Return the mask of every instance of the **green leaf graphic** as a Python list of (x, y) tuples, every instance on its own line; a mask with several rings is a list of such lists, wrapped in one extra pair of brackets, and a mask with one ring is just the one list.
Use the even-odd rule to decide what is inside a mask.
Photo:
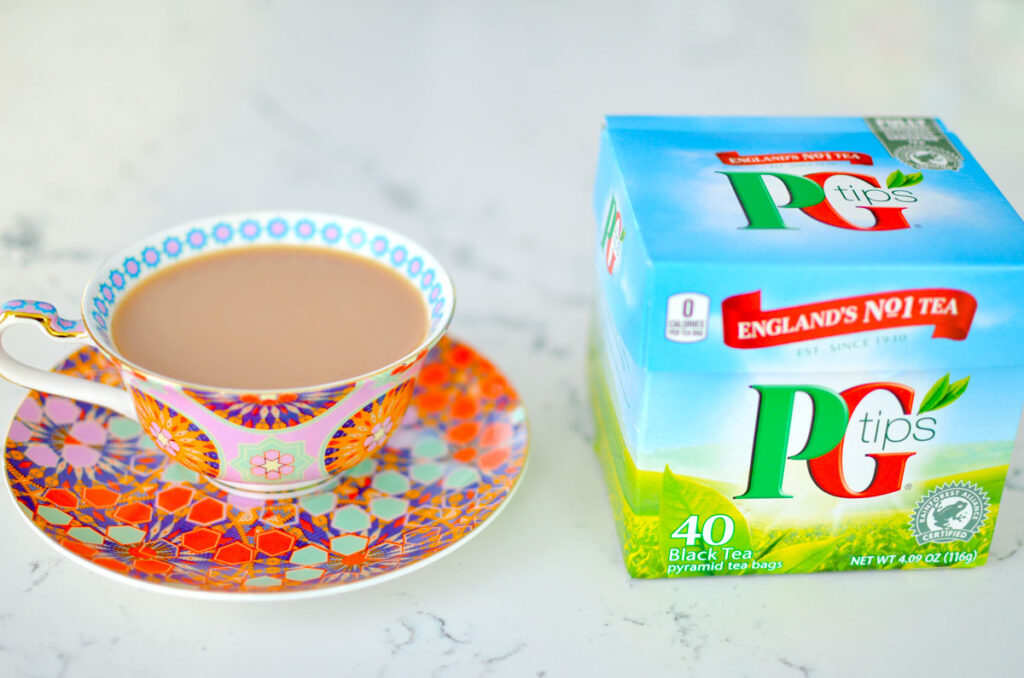
[(924, 397), (918, 412), (920, 414), (936, 409), (944, 397), (949, 386), (949, 374), (947, 373), (931, 387)]
[(886, 182), (887, 188), (897, 188), (905, 184), (906, 178), (903, 172), (897, 169), (888, 175)]
[(917, 185), (923, 181), (923, 176), (921, 172), (917, 172), (906, 176), (902, 186), (907, 187)]
[(756, 557), (759, 561), (762, 559), (773, 551), (778, 545), (781, 542), (789, 535), (789, 531), (783, 531), (764, 548)]
[(750, 529), (744, 516), (728, 498), (707, 486), (688, 478), (674, 475), (666, 464), (662, 479), (662, 492), (659, 516), (659, 540), (662, 552), (667, 556), (667, 549), (671, 547), (684, 548), (688, 550), (707, 551), (710, 547), (698, 538), (693, 546), (686, 547), (685, 540), (671, 537), (674, 531), (691, 516), (699, 516), (699, 524), (703, 525), (708, 518), (714, 515), (726, 515), (734, 521), (734, 534), (727, 544), (721, 545), (743, 550), (750, 549), (751, 545)]
[(823, 563), (831, 554), (837, 539), (829, 539), (798, 544), (778, 550), (771, 554), (772, 560), (779, 560), (783, 561), (783, 566), (774, 572), (781, 573), (808, 573), (813, 571)]
[(950, 405), (964, 394), (971, 376), (968, 376), (949, 385), (941, 401), (932, 409), (936, 410)]

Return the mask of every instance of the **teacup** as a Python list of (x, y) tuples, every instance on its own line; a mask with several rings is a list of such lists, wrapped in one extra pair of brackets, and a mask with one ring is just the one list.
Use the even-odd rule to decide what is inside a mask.
[[(0, 376), (28, 388), (99, 405), (136, 420), (157, 446), (179, 463), (232, 493), (262, 497), (288, 497), (319, 489), (382, 448), (401, 421), (413, 394), (414, 382), (429, 350), (441, 339), (453, 316), (454, 291), (450, 278), (435, 258), (414, 241), (377, 225), (340, 216), (299, 213), (254, 213), (200, 219), (152, 235), (110, 257), (86, 286), (82, 301), (82, 321), (60, 317), (52, 303), (17, 299), (0, 305), (0, 334), (18, 323), (36, 324), (57, 340), (91, 343), (120, 370), (125, 389), (33, 368), (14, 359), (0, 345)], [(349, 380), (288, 392), (260, 393), (188, 383), (157, 374), (121, 356), (110, 336), (110, 322), (119, 301), (140, 282), (169, 265), (206, 253), (268, 244), (313, 246), (341, 250), (385, 264), (411, 281), (422, 296), (430, 324), (423, 341), (401, 359)], [(187, 317), (187, 309), (176, 308), (167, 311)]]

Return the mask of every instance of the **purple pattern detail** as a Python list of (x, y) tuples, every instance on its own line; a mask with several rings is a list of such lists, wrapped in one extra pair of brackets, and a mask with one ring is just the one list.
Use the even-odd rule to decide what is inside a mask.
[(182, 389), (186, 394), (211, 412), (228, 421), (247, 428), (272, 430), (294, 426), (317, 417), (332, 407), (354, 389), (352, 384), (315, 392), (303, 392), (299, 394), (275, 394), (271, 399), (257, 394), (238, 395), (213, 391)]

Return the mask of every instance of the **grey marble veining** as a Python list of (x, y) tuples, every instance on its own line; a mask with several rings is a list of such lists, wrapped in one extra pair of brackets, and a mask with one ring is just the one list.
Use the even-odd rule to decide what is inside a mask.
[[(315, 600), (237, 605), (156, 596), (94, 575), (58, 555), (27, 528), (9, 504), (0, 513), (0, 673), (6, 676), (243, 675), (503, 676), (655, 675), (792, 676), (933, 675), (1009, 675), (1024, 656), (1024, 486), (1019, 457), (1008, 481), (989, 565), (977, 570), (631, 582), (622, 566), (602, 477), (592, 452), (582, 361), (591, 292), (592, 222), (590, 192), (603, 113), (794, 114), (935, 113), (959, 133), (1013, 203), (1024, 206), (1021, 121), (1024, 117), (1024, 7), (1018, 2), (757, 2), (355, 3), (261, 1), (204, 3), (20, 2), (0, 4), (0, 297), (41, 297), (73, 311), (86, 279), (107, 253), (147, 232), (198, 216), (261, 208), (295, 208), (352, 214), (403, 230), (435, 251), (451, 270), (460, 295), (453, 332), (486, 352), (518, 385), (531, 415), (532, 457), (523, 486), (507, 511), (471, 543), (435, 564), (380, 587)], [(63, 354), (31, 333), (12, 336), (11, 348), (44, 366)], [(0, 417), (7, 421), (24, 395), (18, 388), (0, 383)]]

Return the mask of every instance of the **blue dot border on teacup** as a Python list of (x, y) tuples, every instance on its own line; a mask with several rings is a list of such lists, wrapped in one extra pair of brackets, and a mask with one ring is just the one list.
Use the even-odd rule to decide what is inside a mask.
[(430, 312), (432, 331), (444, 320), (446, 307), (451, 291), (446, 292), (434, 269), (427, 265), (428, 254), (410, 241), (375, 229), (372, 224), (361, 222), (346, 223), (344, 219), (308, 217), (290, 218), (282, 215), (266, 217), (244, 216), (235, 221), (218, 218), (206, 224), (191, 224), (170, 235), (160, 234), (160, 242), (148, 242), (137, 251), (121, 257), (120, 264), (107, 270), (99, 280), (84, 312), (88, 315), (104, 338), (108, 340), (110, 315), (117, 299), (145, 274), (182, 259), (223, 248), (235, 242), (264, 243), (320, 244), (342, 250), (364, 254), (392, 268), (414, 283), (421, 292)]

